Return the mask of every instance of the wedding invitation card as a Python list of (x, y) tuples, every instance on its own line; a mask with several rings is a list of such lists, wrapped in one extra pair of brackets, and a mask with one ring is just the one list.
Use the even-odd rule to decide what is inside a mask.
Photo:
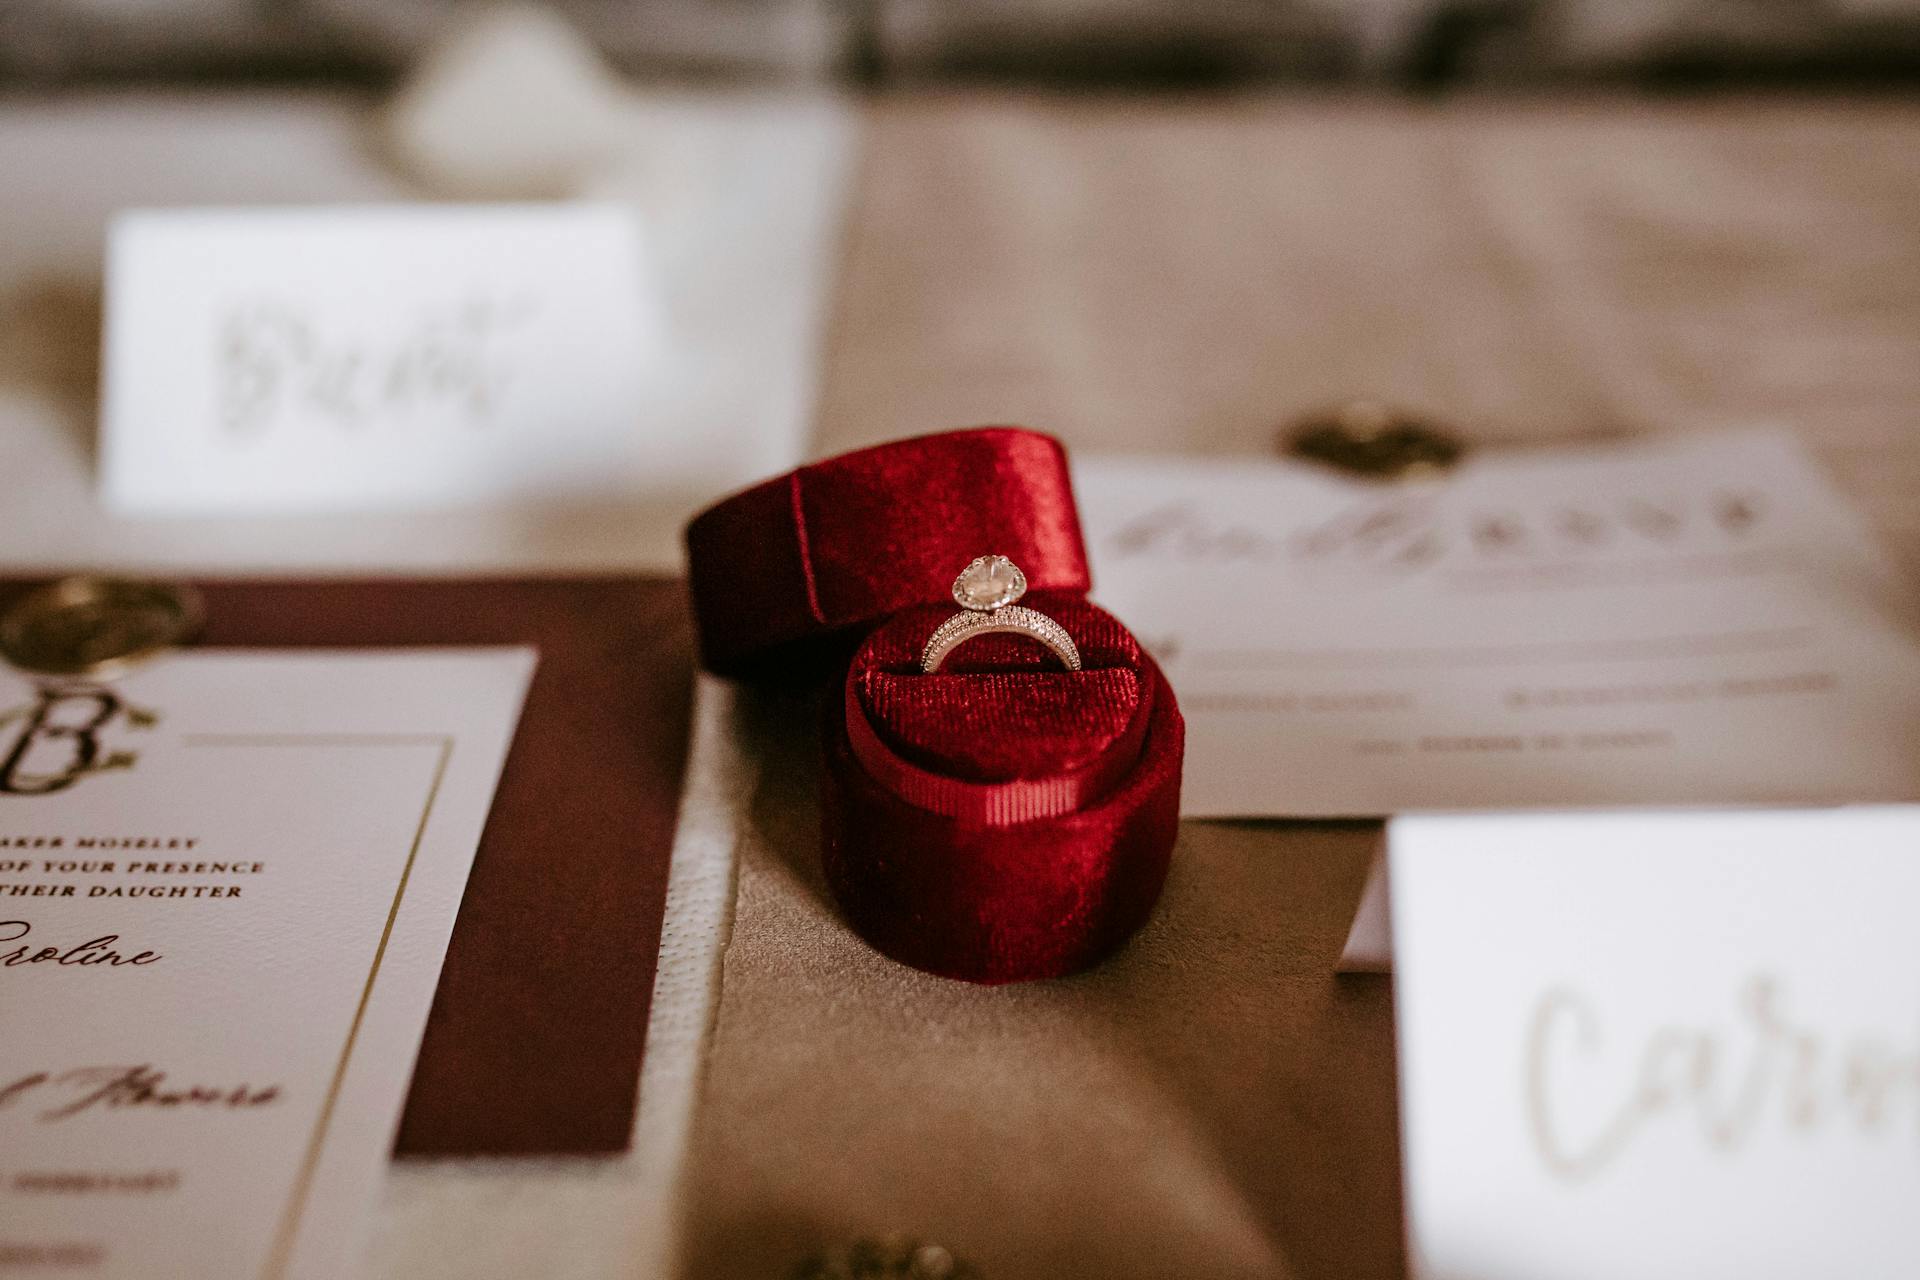
[(1911, 916), (1920, 894), (1920, 808), (1895, 807), (1834, 810), (1446, 816), (1395, 819), (1389, 831), (1404, 1170), (1412, 1273), (1421, 1280), (1805, 1280), (1904, 1280), (1920, 1272), (1920, 953)]
[(306, 652), (201, 651), (165, 657), (113, 684), (44, 683), (0, 673), (0, 1272), (149, 1280), (336, 1280), (354, 1273), (453, 921), (535, 660), (527, 649)]
[(1080, 464), (1075, 474), (1099, 602), (1125, 619), (1162, 662), (1187, 716), (1186, 816), (1368, 816), (1416, 810), (1905, 800), (1920, 792), (1920, 657), (1904, 602), (1867, 532), (1789, 434), (1746, 430), (1602, 447), (1475, 455), (1441, 480), (1384, 485), (1293, 462), (1114, 459)]

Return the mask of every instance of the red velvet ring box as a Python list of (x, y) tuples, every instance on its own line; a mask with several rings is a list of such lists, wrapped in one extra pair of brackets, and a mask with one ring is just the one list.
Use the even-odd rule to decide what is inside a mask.
[[(1121, 622), (1085, 600), (1090, 578), (1064, 450), (1053, 438), (1018, 428), (981, 428), (906, 439), (818, 462), (725, 499), (694, 518), (686, 532), (694, 608), (704, 664), (717, 674), (773, 682), (824, 682), (822, 813), (825, 876), (849, 924), (878, 950), (911, 966), (953, 978), (993, 984), (1058, 976), (1089, 967), (1119, 947), (1147, 918), (1161, 890), (1175, 838), (1185, 726), (1162, 672)], [(933, 675), (918, 666), (925, 639), (958, 609), (951, 594), (956, 576), (976, 557), (996, 553), (1015, 561), (1030, 585), (1021, 603), (1053, 617), (1075, 638), (1084, 667), (1070, 672), (1040, 643), (1022, 635), (990, 634), (963, 643)]]

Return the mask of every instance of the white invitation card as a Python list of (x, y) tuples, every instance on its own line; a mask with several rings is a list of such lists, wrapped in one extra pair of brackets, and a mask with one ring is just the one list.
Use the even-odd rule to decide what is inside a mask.
[(1124, 619), (1163, 663), (1189, 723), (1182, 811), (1193, 817), (1367, 816), (1419, 810), (1902, 800), (1920, 796), (1920, 657), (1899, 592), (1867, 532), (1789, 434), (1748, 430), (1601, 447), (1474, 455), (1444, 480), (1385, 485), (1283, 461), (1093, 460), (1075, 468), (1098, 601)]
[(0, 1272), (126, 1280), (334, 1280), (354, 1275), (450, 932), (535, 659), (528, 649), (318, 653), (210, 651), (167, 656), (113, 685), (41, 684), (0, 672)]
[(1920, 893), (1920, 808), (1414, 817), (1389, 824), (1404, 1171), (1413, 1274), (1423, 1280), (1806, 1280), (1907, 1280), (1920, 1267), (1920, 946), (1911, 917)]
[(657, 468), (673, 475), (681, 442), (648, 427), (648, 374), (661, 357), (664, 323), (642, 254), (638, 214), (614, 204), (442, 205), (137, 211), (120, 215), (109, 230), (100, 481), (105, 500), (122, 511), (171, 512), (456, 504), (506, 498), (585, 498), (630, 490)]

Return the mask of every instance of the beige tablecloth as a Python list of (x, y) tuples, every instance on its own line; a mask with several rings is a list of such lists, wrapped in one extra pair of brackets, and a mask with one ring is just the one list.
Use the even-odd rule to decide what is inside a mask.
[[(1311, 100), (1092, 104), (998, 97), (901, 100), (876, 106), (829, 354), (816, 443), (819, 453), (935, 427), (1014, 420), (1058, 432), (1076, 449), (1259, 453), (1291, 413), (1352, 394), (1396, 399), (1458, 421), (1479, 442), (1505, 444), (1771, 420), (1796, 426), (1875, 521), (1908, 572), (1920, 574), (1920, 437), (1920, 105), (1821, 102), (1371, 105)], [(765, 767), (757, 788), (692, 1161), (689, 1275), (711, 1280), (785, 1277), (810, 1249), (864, 1232), (905, 1231), (945, 1242), (995, 1280), (1394, 1276), (1402, 1270), (1388, 983), (1331, 974), (1375, 831), (1366, 825), (1186, 824), (1162, 909), (1129, 951), (1091, 974), (1060, 982), (988, 991), (928, 978), (879, 959), (836, 922), (816, 866), (809, 710), (788, 701), (753, 700), (741, 731)]]

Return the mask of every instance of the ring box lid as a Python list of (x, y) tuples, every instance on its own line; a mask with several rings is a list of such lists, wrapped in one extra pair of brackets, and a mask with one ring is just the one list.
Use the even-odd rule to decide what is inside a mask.
[(815, 672), (814, 655), (910, 606), (949, 601), (955, 576), (979, 555), (1003, 554), (1020, 566), (1032, 591), (1085, 594), (1091, 585), (1087, 557), (1064, 448), (1050, 436), (1018, 427), (986, 427), (916, 437), (838, 455), (752, 487), (704, 510), (686, 528), (690, 585), (704, 664), (720, 674)]

